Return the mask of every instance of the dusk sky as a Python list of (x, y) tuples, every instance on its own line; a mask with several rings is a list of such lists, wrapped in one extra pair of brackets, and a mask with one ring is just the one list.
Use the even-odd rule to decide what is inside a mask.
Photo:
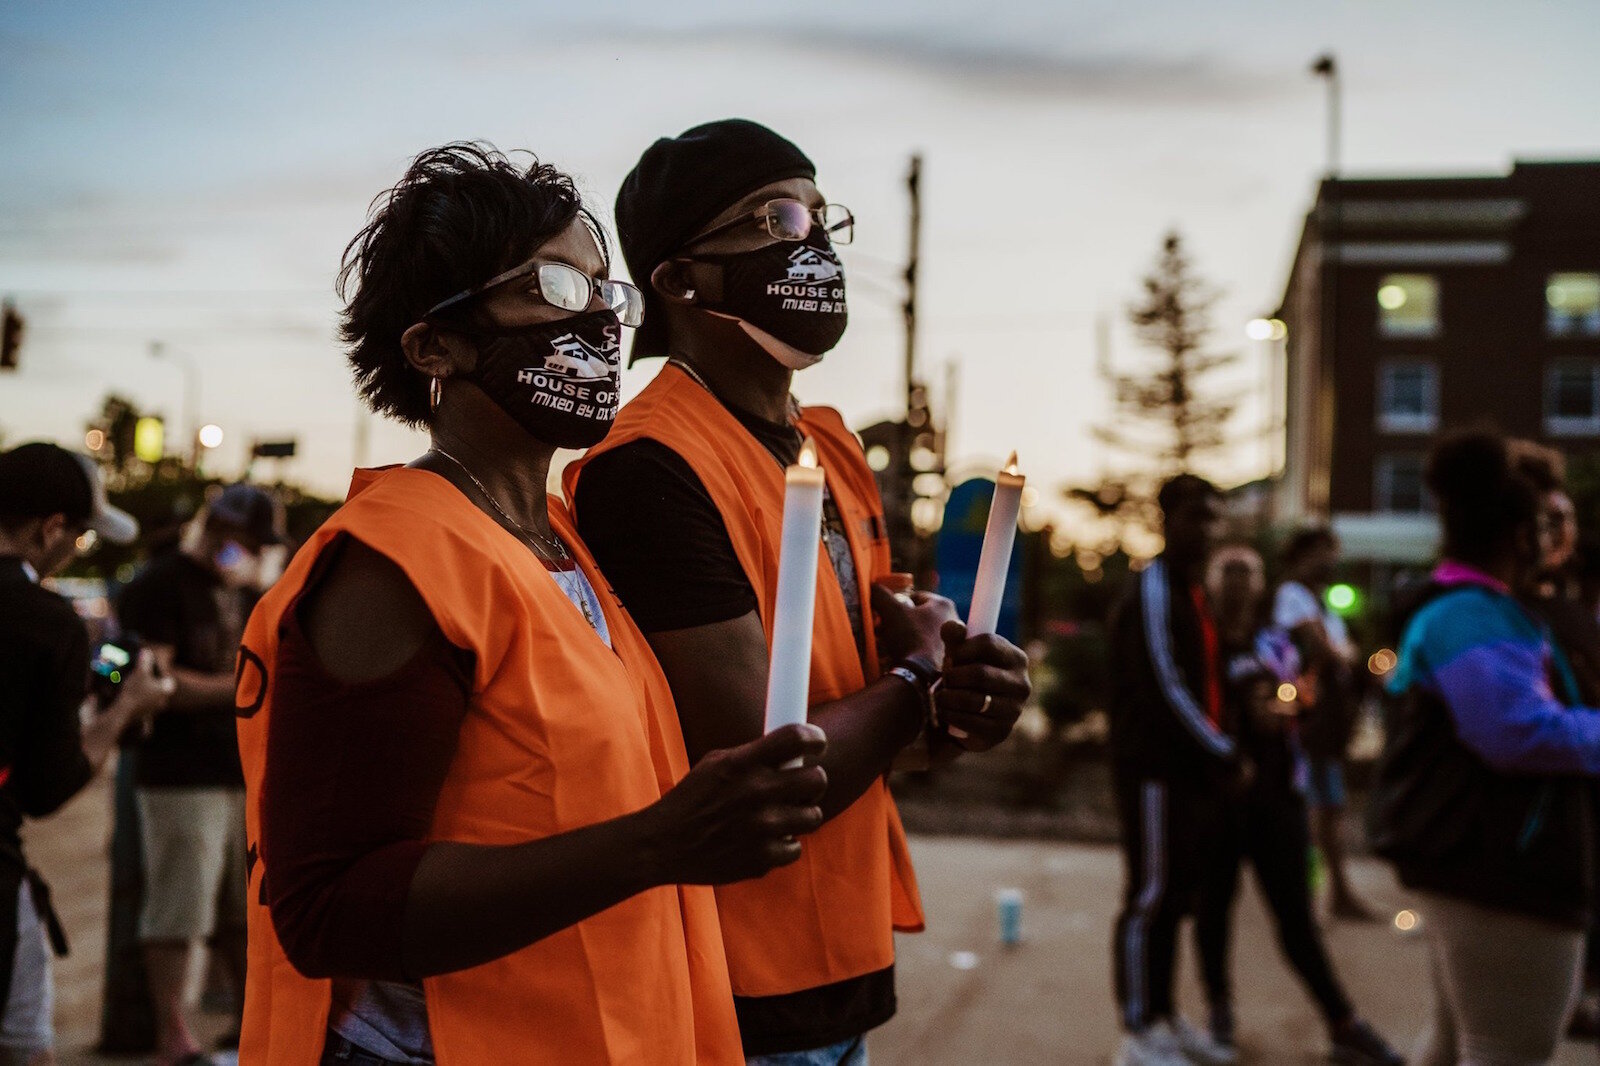
[[(859, 238), (845, 253), (852, 323), (843, 344), (795, 384), (802, 400), (834, 403), (855, 426), (895, 410), (902, 349), (897, 278), (907, 242), (904, 176), (911, 151), (925, 154), (921, 362), (942, 406), (945, 361), (959, 365), (952, 458), (991, 462), (1015, 447), (1044, 493), (1117, 463), (1087, 433), (1108, 405), (1093, 370), (1096, 317), (1114, 320), (1113, 351), (1125, 367), (1136, 357), (1121, 314), (1169, 227), (1185, 234), (1200, 270), (1228, 293), (1215, 311), (1216, 346), (1244, 355), (1232, 386), (1251, 390), (1233, 428), (1238, 444), (1212, 471), (1229, 482), (1261, 474), (1260, 354), (1243, 336), (1244, 321), (1273, 307), (1323, 160), (1324, 89), (1306, 70), (1319, 51), (1335, 50), (1344, 76), (1346, 173), (1504, 173), (1514, 158), (1600, 158), (1594, 62), (1600, 51), (1600, 11), (1593, 0), (1138, 3), (680, 2), (412, 2), (132, 3), (6, 0), (0, 8), (0, 292), (13, 296), (29, 322), (21, 373), (0, 377), (0, 432), (8, 445), (39, 436), (81, 445), (83, 425), (110, 389), (181, 420), (182, 372), (148, 355), (153, 340), (200, 367), (202, 416), (229, 434), (212, 465), (237, 472), (250, 437), (298, 437), (302, 454), (284, 473), (331, 494), (345, 487), (358, 410), (336, 341), (333, 273), (370, 202), (422, 148), (469, 137), (529, 150), (573, 173), (607, 222), (618, 182), (652, 139), (719, 116), (753, 117), (792, 138), (817, 161), (823, 193), (856, 211)], [(382, 423), (371, 432), (371, 462), (406, 461), (421, 449), (419, 436)], [(643, 387), (655, 363), (626, 373), (625, 397)]]

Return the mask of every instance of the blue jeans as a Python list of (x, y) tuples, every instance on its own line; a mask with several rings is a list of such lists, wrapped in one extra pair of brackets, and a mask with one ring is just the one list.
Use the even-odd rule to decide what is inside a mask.
[(403, 1066), (403, 1064), (370, 1053), (330, 1030), (326, 1035), (324, 1051), (319, 1066)]
[(803, 1051), (760, 1055), (747, 1058), (747, 1066), (868, 1066), (867, 1046), (864, 1035), (826, 1047)]

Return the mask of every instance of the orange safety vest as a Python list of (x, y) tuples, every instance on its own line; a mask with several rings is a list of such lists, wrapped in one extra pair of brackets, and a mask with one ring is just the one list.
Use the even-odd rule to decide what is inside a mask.
[[(349, 534), (399, 565), (418, 590), (447, 639), (477, 656), (470, 704), (435, 812), (431, 840), (503, 845), (527, 842), (635, 812), (654, 802), (688, 771), (688, 763), (669, 688), (646, 642), (596, 569), (559, 501), (551, 499), (551, 526), (568, 544), (602, 602), (613, 648), (606, 647), (533, 553), (434, 472), (393, 468), (357, 472), (349, 500), (304, 546), (250, 618), (238, 661), (238, 730), (247, 788), (247, 834), (251, 851), (248, 974), (241, 1060), (247, 1066), (312, 1066), (320, 1060), (331, 1004), (331, 981), (303, 977), (284, 956), (265, 903), (273, 856), (259, 853), (262, 789), (273, 706), (272, 683), (280, 620), (299, 594), (323, 548), (339, 533)], [(494, 1063), (736, 1064), (743, 1060), (711, 890), (666, 886), (645, 891), (499, 960), (423, 980), (430, 1032), (439, 1066)]]
[[(921, 931), (925, 920), (903, 828), (884, 779), (878, 779), (851, 806), (804, 840), (801, 859), (755, 880), (717, 887), (717, 898), (734, 994), (748, 997), (781, 996), (882, 970), (894, 962), (893, 930)], [(570, 501), (587, 460), (630, 441), (648, 437), (670, 448), (692, 468), (718, 508), (737, 556), (755, 594), (767, 640), (771, 641), (785, 485), (784, 472), (770, 454), (708, 391), (670, 363), (621, 413), (610, 435), (565, 472), (565, 489)], [(839, 511), (856, 565), (863, 610), (870, 602), (870, 583), (891, 571), (879, 493), (858, 441), (833, 409), (812, 407), (802, 411), (797, 427), (815, 440), (830, 495)], [(879, 671), (873, 628), (867, 625), (865, 673), (832, 562), (825, 551), (819, 557), (809, 700), (814, 706), (859, 692)]]

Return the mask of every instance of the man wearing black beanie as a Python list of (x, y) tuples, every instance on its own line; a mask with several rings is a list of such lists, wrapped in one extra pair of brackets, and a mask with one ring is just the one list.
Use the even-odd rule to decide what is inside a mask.
[(635, 336), (632, 358), (668, 356), (668, 366), (621, 414), (609, 438), (567, 471), (566, 485), (583, 538), (652, 645), (673, 690), (691, 759), (762, 732), (784, 487), (784, 473), (809, 437), (827, 477), (812, 654), (809, 717), (828, 734), (826, 825), (807, 840), (801, 861), (758, 880), (718, 889), (719, 911), (746, 1054), (754, 1064), (865, 1063), (865, 1034), (895, 1013), (893, 930), (920, 930), (923, 917), (902, 829), (884, 779), (898, 752), (926, 733), (934, 751), (986, 750), (1007, 736), (1029, 691), (1024, 654), (998, 636), (967, 637), (948, 600), (927, 594), (895, 595), (879, 584), (891, 571), (881, 503), (859, 443), (832, 409), (800, 406), (789, 393), (794, 371), (815, 363), (838, 342), (847, 322), (846, 285), (834, 245), (848, 243), (854, 219), (818, 192), (813, 164), (796, 145), (755, 122), (730, 118), (652, 144), (623, 183), (615, 209), (623, 256), (647, 300), (645, 325)]

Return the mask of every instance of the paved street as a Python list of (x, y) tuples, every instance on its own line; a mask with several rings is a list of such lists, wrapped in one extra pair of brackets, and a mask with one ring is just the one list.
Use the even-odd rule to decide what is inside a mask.
[[(1109, 931), (1121, 875), (1117, 853), (1106, 847), (926, 837), (912, 840), (930, 920), (930, 932), (900, 939), (900, 1015), (871, 1039), (874, 1066), (935, 1066), (939, 1064), (1107, 1064), (1118, 1039), (1109, 988)], [(31, 830), (29, 849), (54, 885), (75, 951), (59, 968), (58, 1023), (64, 1064), (102, 1062), (85, 1051), (96, 1039), (104, 929), (109, 797), (105, 776), (56, 818)], [(1307, 999), (1276, 953), (1265, 915), (1249, 887), (1241, 899), (1235, 967), (1242, 1043), (1248, 1062), (1281, 1066), (1320, 1062), (1324, 1036)], [(1403, 936), (1389, 926), (1335, 926), (1330, 935), (1335, 960), (1358, 1006), (1386, 1034), (1406, 1048), (1422, 1026), (1426, 997), (1426, 965), (1421, 941)], [(1003, 886), (1025, 892), (1023, 945), (1007, 950), (998, 946), (992, 892)], [(1355, 873), (1367, 897), (1391, 914), (1406, 904), (1383, 866), (1363, 860)], [(1556, 1061), (1561, 1066), (1595, 1063), (1594, 1049), (1568, 1045)], [(1191, 972), (1187, 974), (1181, 1001), (1195, 1008), (1201, 1001)]]
[[(1111, 847), (919, 837), (911, 842), (928, 911), (929, 932), (900, 939), (900, 1013), (870, 1043), (874, 1066), (990, 1063), (1108, 1065), (1119, 1038), (1111, 995), (1109, 941), (1121, 878), (1119, 854)], [(1321, 1024), (1295, 977), (1278, 956), (1267, 917), (1246, 874), (1236, 921), (1235, 989), (1244, 1062), (1275, 1065), (1323, 1063), (1326, 1046)], [(1427, 999), (1427, 971), (1423, 943), (1384, 925), (1335, 925), (1329, 935), (1334, 962), (1359, 1010), (1405, 1053), (1423, 1028)], [(1026, 894), (1022, 945), (1009, 950), (999, 947), (992, 894), (997, 887), (1018, 887)], [(1356, 884), (1373, 904), (1392, 916), (1407, 902), (1384, 865), (1364, 859), (1354, 869)], [(1204, 1016), (1191, 943), (1186, 936), (1180, 1003), (1196, 1019)], [(1568, 1044), (1555, 1063), (1593, 1065), (1595, 1049)], [(978, 964), (964, 971), (951, 963), (972, 964), (956, 952), (976, 954)]]

